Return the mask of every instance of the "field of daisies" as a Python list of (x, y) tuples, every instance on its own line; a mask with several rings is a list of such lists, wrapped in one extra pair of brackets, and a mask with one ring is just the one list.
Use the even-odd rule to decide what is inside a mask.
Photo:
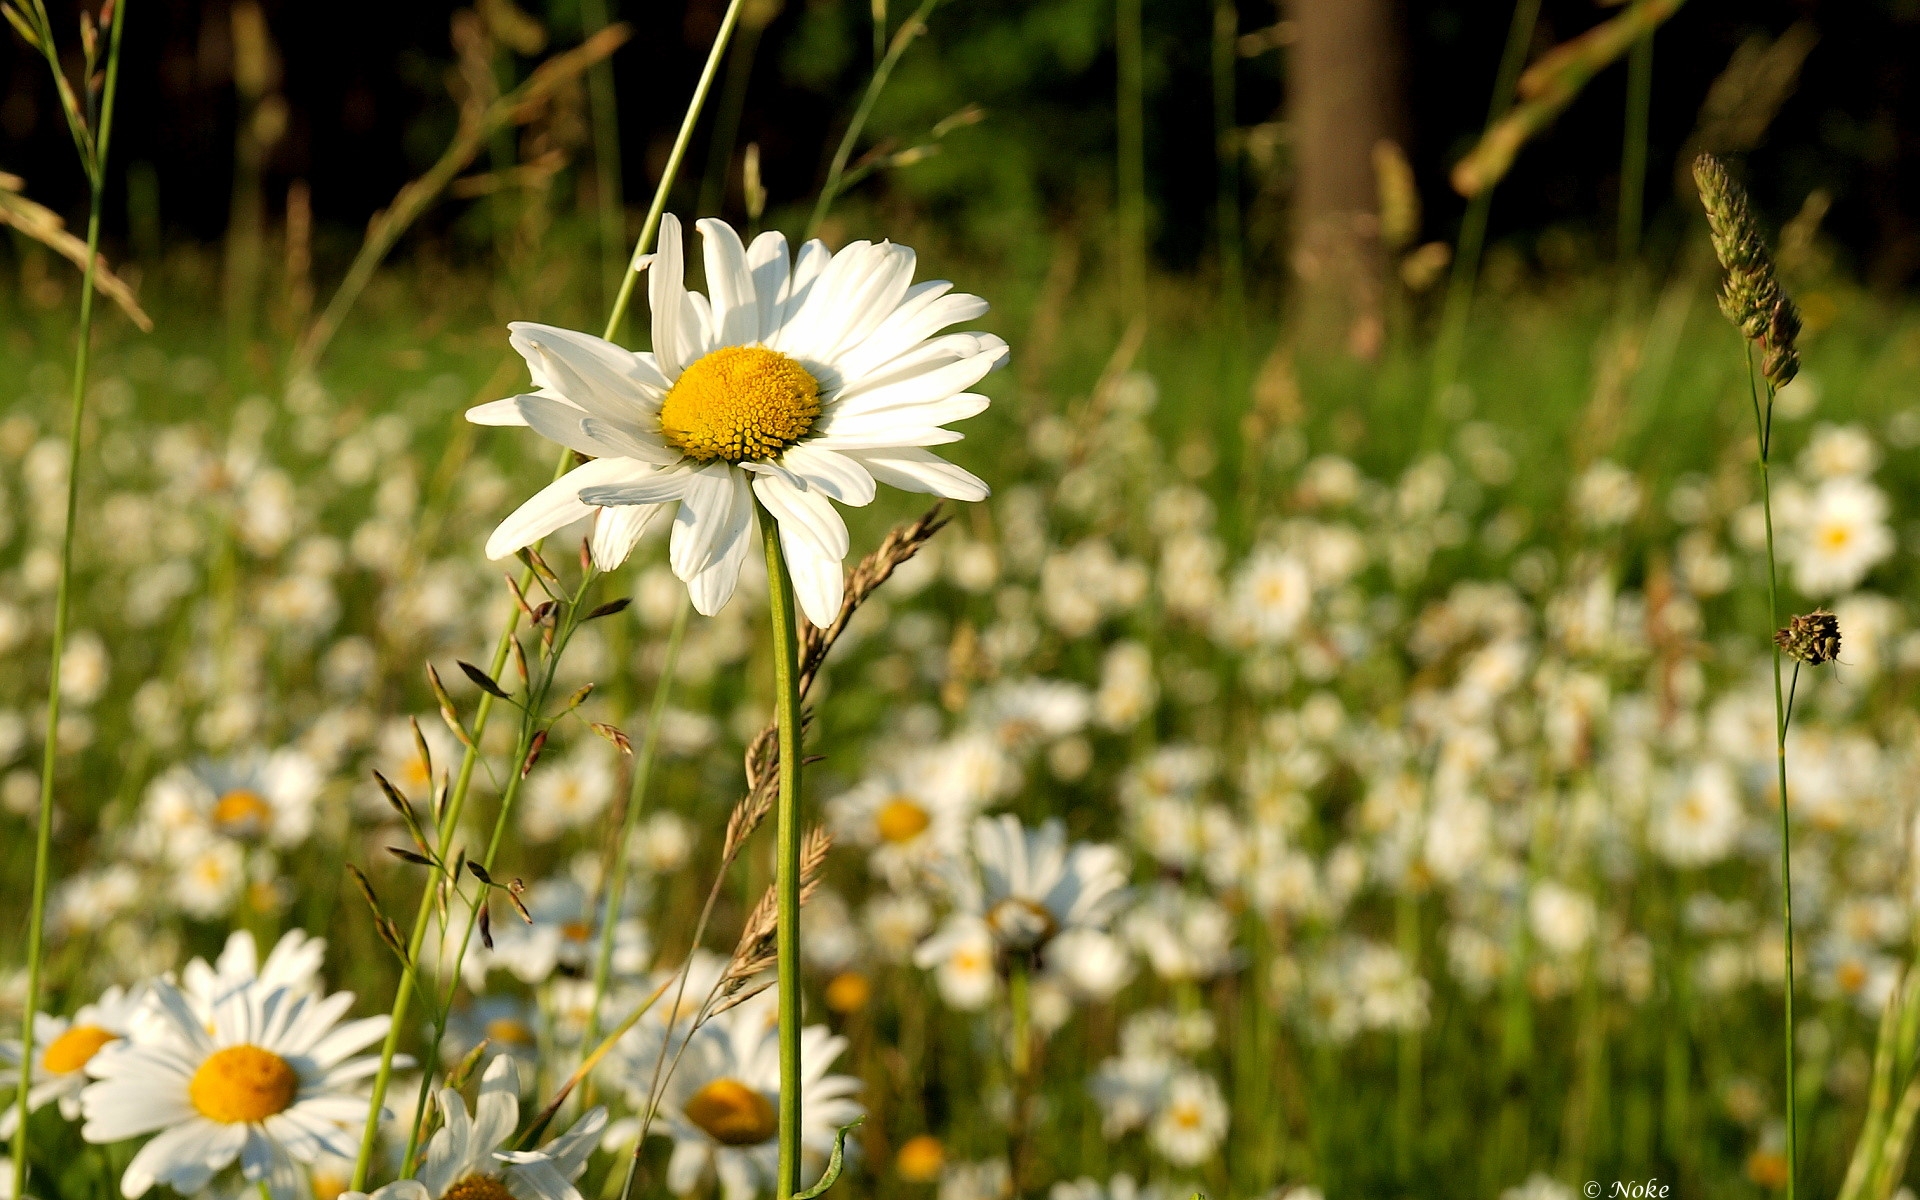
[[(1811, 227), (1769, 246), (1743, 195), (1710, 160), (1698, 169), (1707, 209), (1672, 271), (1551, 273), (1491, 253), (1452, 380), (1436, 388), (1431, 323), (1403, 294), (1371, 363), (1299, 348), (1199, 278), (1151, 277), (1137, 305), (1100, 230), (1068, 232), (1032, 270), (984, 259), (935, 225), (859, 202), (732, 224), (656, 202), (615, 298), (585, 231), (524, 199), (495, 264), (379, 255), (320, 339), (310, 287), (269, 286), (238, 337), (215, 260), (185, 247), (81, 317), (80, 272), (21, 238), (19, 286), (0, 288), (0, 866), (4, 1197), (265, 1200), (631, 1200), (635, 1196), (1101, 1200), (1846, 1196), (1899, 1195), (1920, 1098), (1920, 980), (1908, 981), (1920, 885), (1920, 627), (1907, 551), (1920, 533), (1920, 316), (1836, 276)], [(73, 114), (98, 206), (112, 70)], [(119, 45), (88, 24), (87, 67)]]

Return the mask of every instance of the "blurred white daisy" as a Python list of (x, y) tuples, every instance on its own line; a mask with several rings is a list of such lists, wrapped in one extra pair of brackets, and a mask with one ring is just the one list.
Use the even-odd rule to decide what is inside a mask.
[(687, 292), (679, 222), (664, 218), (649, 275), (653, 351), (636, 354), (592, 336), (529, 323), (512, 325), (512, 343), (528, 362), (537, 391), (471, 409), (475, 423), (526, 426), (593, 459), (537, 494), (496, 528), (486, 547), (490, 557), (504, 556), (572, 522), (594, 514), (593, 553), (604, 568), (623, 561), (654, 514), (677, 501), (669, 560), (702, 614), (713, 615), (728, 601), (757, 539), (756, 499), (775, 517), (802, 611), (817, 625), (828, 624), (839, 607), (849, 535), (831, 501), (862, 507), (874, 498), (876, 482), (964, 501), (985, 498), (986, 484), (925, 448), (961, 439), (943, 426), (984, 411), (988, 400), (965, 390), (1007, 359), (1006, 343), (994, 335), (938, 331), (983, 315), (986, 303), (939, 280), (913, 285), (914, 251), (888, 242), (857, 241), (832, 254), (819, 240), (807, 243), (791, 261), (783, 235), (763, 233), (747, 248), (723, 221), (700, 220), (709, 295)]
[[(80, 1113), (79, 1094), (89, 1081), (86, 1068), (96, 1055), (119, 1045), (131, 1034), (134, 1019), (144, 1000), (144, 989), (127, 990), (116, 986), (107, 988), (96, 1002), (81, 1007), (71, 1018), (41, 1014), (35, 1020), (35, 1059), (27, 1104), (31, 1112), (57, 1100), (63, 1117), (71, 1121)], [(17, 1072), (23, 1051), (20, 1040), (0, 1041), (0, 1063)], [(18, 1108), (10, 1102), (0, 1120), (0, 1138), (11, 1137), (18, 1121)]]
[[(775, 1186), (778, 1158), (779, 1047), (772, 992), (734, 1008), (699, 1030), (665, 1086), (657, 1131), (674, 1142), (666, 1180), (671, 1191), (682, 1196), (693, 1191), (710, 1174), (718, 1179), (724, 1200), (746, 1200)], [(827, 1073), (848, 1043), (822, 1026), (811, 1026), (801, 1032), (801, 1134), (803, 1183), (811, 1183), (823, 1171), (838, 1129), (859, 1117), (864, 1109), (854, 1097), (861, 1085), (855, 1077)]]
[[(504, 1055), (494, 1058), (485, 1071), (471, 1116), (461, 1095), (449, 1087), (440, 1091), (438, 1098), (444, 1122), (430, 1140), (416, 1179), (396, 1180), (371, 1194), (382, 1200), (581, 1200), (574, 1181), (581, 1174), (606, 1122), (606, 1109), (597, 1107), (584, 1114), (572, 1127), (538, 1150), (516, 1151), (502, 1148), (515, 1139), (519, 1112), (519, 1078), (513, 1059)], [(362, 1193), (346, 1194), (357, 1200)]]
[(1045, 965), (1048, 948), (1061, 935), (1081, 929), (1104, 930), (1126, 897), (1127, 859), (1115, 846), (1087, 843), (1068, 844), (1061, 822), (1049, 821), (1037, 829), (1025, 829), (1012, 814), (977, 819), (972, 829), (971, 862), (949, 868), (949, 884), (956, 907), (939, 929), (916, 950), (915, 963), (934, 972), (946, 1001), (960, 1008), (979, 1007), (992, 995), (997, 955), (1025, 954)]
[(910, 756), (895, 769), (878, 771), (851, 789), (827, 802), (826, 815), (837, 837), (870, 849), (869, 865), (872, 872), (897, 890), (907, 888), (964, 848), (968, 824), (978, 807), (963, 790), (948, 788), (928, 790), (916, 784), (930, 772), (927, 754)]
[(244, 843), (266, 841), (285, 848), (304, 841), (312, 829), (315, 804), (323, 785), (322, 773), (310, 757), (298, 750), (285, 748), (271, 752), (254, 751), (172, 768), (148, 786), (141, 836), (152, 839), (151, 847), (177, 863), (199, 851), (207, 834)]
[(1809, 596), (1826, 596), (1850, 590), (1876, 565), (1892, 553), (1896, 543), (1887, 522), (1889, 504), (1883, 491), (1858, 477), (1844, 476), (1825, 480), (1811, 493), (1798, 517), (1798, 535), (1791, 549), (1796, 589)]
[(297, 1193), (296, 1163), (313, 1163), (323, 1153), (350, 1154), (368, 1102), (355, 1085), (378, 1069), (377, 1057), (351, 1057), (385, 1035), (389, 1018), (382, 1016), (339, 1023), (354, 999), (350, 992), (318, 997), (248, 986), (228, 996), (205, 1018), (173, 984), (161, 980), (152, 986), (155, 1020), (138, 1043), (94, 1058), (87, 1067), (96, 1080), (82, 1091), (83, 1136), (92, 1143), (113, 1143), (155, 1133), (133, 1157), (122, 1176), (121, 1191), (131, 1200), (161, 1182), (186, 1195), (197, 1192), (237, 1159), (248, 1183), (265, 1182), (276, 1200), (286, 1200)]

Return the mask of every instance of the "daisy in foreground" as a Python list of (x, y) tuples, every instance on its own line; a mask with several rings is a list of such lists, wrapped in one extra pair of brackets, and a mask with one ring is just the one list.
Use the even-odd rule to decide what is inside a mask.
[(603, 570), (621, 563), (658, 510), (676, 502), (669, 561), (703, 615), (725, 605), (759, 536), (756, 500), (775, 520), (801, 609), (815, 625), (827, 626), (839, 608), (849, 533), (831, 501), (862, 507), (873, 500), (877, 482), (956, 500), (982, 500), (989, 492), (984, 482), (925, 448), (962, 439), (944, 426), (984, 411), (989, 401), (966, 390), (1008, 359), (1005, 341), (991, 334), (939, 332), (984, 314), (987, 304), (941, 280), (912, 284), (916, 254), (906, 246), (858, 241), (832, 254), (816, 239), (790, 260), (785, 236), (766, 232), (745, 247), (731, 227), (715, 219), (700, 220), (708, 294), (687, 291), (680, 224), (668, 214), (648, 268), (653, 352), (637, 354), (592, 336), (525, 322), (512, 325), (512, 344), (526, 359), (537, 390), (469, 410), (476, 424), (525, 426), (591, 459), (534, 496), (496, 528), (485, 550), (501, 558), (572, 522), (595, 514), (592, 551)]
[[(71, 1121), (80, 1114), (80, 1093), (88, 1082), (87, 1067), (97, 1054), (119, 1046), (129, 1035), (146, 996), (143, 988), (128, 990), (110, 986), (97, 1002), (81, 1007), (70, 1019), (42, 1014), (35, 1021), (36, 1061), (27, 1105), (32, 1112), (57, 1099), (62, 1116)], [(0, 1062), (12, 1069), (18, 1068), (22, 1049), (18, 1039), (0, 1043)], [(18, 1121), (18, 1108), (10, 1104), (0, 1118), (0, 1137), (11, 1137)]]
[[(770, 991), (731, 1010), (696, 1032), (665, 1086), (656, 1134), (671, 1138), (674, 1145), (667, 1172), (667, 1187), (678, 1196), (691, 1193), (711, 1174), (718, 1181), (723, 1200), (749, 1200), (762, 1191), (777, 1191), (779, 1068), (775, 997)], [(809, 1026), (801, 1034), (801, 1068), (803, 1180), (810, 1183), (823, 1171), (838, 1129), (857, 1119), (864, 1110), (854, 1097), (860, 1085), (855, 1077), (827, 1074), (848, 1043), (822, 1026)]]
[[(581, 1200), (573, 1181), (582, 1173), (607, 1117), (604, 1107), (587, 1112), (568, 1130), (538, 1150), (514, 1151), (501, 1148), (515, 1139), (519, 1114), (517, 1069), (512, 1059), (502, 1054), (487, 1067), (471, 1117), (459, 1092), (444, 1088), (438, 1096), (444, 1123), (431, 1139), (417, 1179), (403, 1179), (380, 1188), (371, 1195), (378, 1200)], [(342, 1200), (363, 1200), (365, 1194), (348, 1192)]]
[(293, 1198), (298, 1184), (294, 1163), (312, 1163), (324, 1152), (350, 1156), (356, 1148), (348, 1126), (365, 1118), (367, 1099), (354, 1086), (378, 1067), (377, 1057), (349, 1057), (385, 1035), (388, 1017), (338, 1023), (353, 1000), (351, 992), (322, 997), (249, 987), (231, 993), (204, 1019), (175, 985), (162, 981), (152, 984), (153, 1020), (134, 1043), (94, 1057), (87, 1066), (95, 1081), (80, 1094), (86, 1140), (108, 1144), (155, 1133), (133, 1157), (121, 1180), (122, 1193), (131, 1200), (163, 1182), (183, 1194), (197, 1193), (237, 1159), (247, 1183), (265, 1182), (276, 1200)]

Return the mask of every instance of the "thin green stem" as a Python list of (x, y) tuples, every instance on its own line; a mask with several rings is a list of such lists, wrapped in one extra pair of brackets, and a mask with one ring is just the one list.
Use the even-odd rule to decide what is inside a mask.
[(907, 48), (925, 30), (928, 19), (941, 0), (923, 0), (919, 7), (894, 34), (886, 53), (877, 64), (868, 85), (831, 161), (828, 173), (805, 230), (803, 240), (810, 239), (817, 233), (840, 190), (851, 154), (892, 71)]
[(780, 544), (778, 523), (769, 512), (760, 513), (768, 574), (779, 748), (776, 829), (777, 954), (780, 1086), (778, 1119), (779, 1153), (774, 1200), (786, 1200), (800, 1190), (801, 1146), (801, 1014), (799, 940), (800, 890), (800, 699), (798, 689), (798, 640), (793, 589)]
[[(27, 982), (21, 1031), (20, 1072), (13, 1148), (12, 1196), (27, 1196), (27, 1136), (34, 1057), (34, 1026), (39, 1005), (54, 804), (54, 783), (58, 760), (61, 662), (64, 655), (70, 616), (72, 568), (79, 495), (82, 441), (107, 157), (116, 97), (119, 59), (126, 3), (115, 5), (96, 137), (84, 143), (83, 163), (90, 185), (86, 264), (83, 269), (69, 425), (65, 514), (52, 635), (27, 947)], [(63, 81), (43, 9), (39, 9), (43, 46), (57, 80)]]
[(1786, 758), (1788, 718), (1779, 647), (1772, 642), (1772, 632), (1779, 628), (1777, 565), (1770, 490), (1770, 432), (1773, 398), (1771, 382), (1767, 386), (1764, 410), (1761, 403), (1751, 347), (1743, 346), (1756, 422), (1757, 462), (1761, 481), (1768, 568), (1767, 588), (1773, 688), (1776, 712), (1776, 764), (1780, 805), (1784, 987), (1784, 1029), (1787, 1179), (1786, 1200), (1795, 1200), (1797, 1183), (1797, 1101), (1795, 1061), (1795, 999), (1790, 841), (1790, 818)]
[(630, 845), (645, 805), (660, 732), (676, 672), (678, 656), (691, 611), (690, 597), (684, 591), (670, 630), (664, 660), (649, 711), (640, 751), (633, 762), (630, 788), (626, 809), (603, 886), (605, 895), (593, 976), (593, 990), (583, 1044), (590, 1046), (598, 1043), (601, 1020), (600, 1010), (610, 979), (616, 926), (624, 901)]
[(614, 341), (623, 324), (645, 256), (650, 252), (674, 181), (678, 174), (700, 114), (703, 109), (718, 68), (738, 22), (743, 0), (730, 0), (676, 137), (615, 299), (603, 337)]

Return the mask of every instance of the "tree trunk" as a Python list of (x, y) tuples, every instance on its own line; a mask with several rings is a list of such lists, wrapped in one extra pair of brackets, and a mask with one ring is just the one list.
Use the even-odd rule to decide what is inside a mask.
[(1290, 16), (1295, 28), (1289, 63), (1290, 109), (1296, 172), (1294, 268), (1298, 279), (1297, 331), (1306, 345), (1342, 345), (1357, 356), (1374, 357), (1383, 342), (1383, 299), (1386, 264), (1379, 237), (1378, 192), (1372, 159), (1375, 142), (1398, 136), (1402, 122), (1397, 0), (1289, 0)]

